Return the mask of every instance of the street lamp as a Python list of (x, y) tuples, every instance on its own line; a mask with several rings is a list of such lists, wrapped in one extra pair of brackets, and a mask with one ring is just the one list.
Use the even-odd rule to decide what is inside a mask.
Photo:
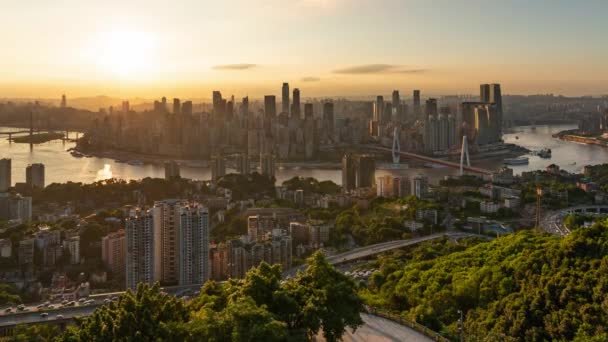
[(458, 327), (460, 342), (464, 341), (463, 340), (463, 311), (461, 310), (456, 311), (458, 312), (459, 316)]

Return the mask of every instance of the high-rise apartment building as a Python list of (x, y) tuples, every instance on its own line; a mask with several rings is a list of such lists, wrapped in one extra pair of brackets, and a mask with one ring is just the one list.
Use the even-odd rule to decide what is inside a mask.
[(11, 166), (12, 162), (10, 158), (2, 158), (4, 159), (0, 159), (0, 192), (7, 192), (12, 185), (11, 171)]
[(410, 195), (410, 186), (411, 188), (410, 180), (406, 177), (387, 175), (376, 178), (376, 184), (377, 196), (387, 198), (396, 198), (408, 196)]
[(167, 180), (180, 177), (180, 168), (179, 164), (175, 161), (171, 160), (172, 161), (165, 161), (164, 163), (165, 179)]
[(159, 227), (154, 225), (154, 217), (152, 211), (134, 210), (125, 221), (125, 228), (126, 236), (125, 240), (126, 248), (126, 285), (127, 289), (135, 289), (139, 283), (144, 283), (151, 284), (161, 279), (161, 241)]
[(185, 205), (180, 207), (179, 216), (180, 223), (179, 232), (179, 285), (204, 284), (210, 277), (210, 262), (209, 258), (210, 254), (209, 245), (210, 245), (209, 236), (210, 230), (208, 209), (198, 204)]
[(61, 100), (60, 107), (62, 108), (66, 108), (67, 106), (67, 101), (66, 96), (64, 93), (61, 98)]
[(246, 153), (239, 153), (236, 157), (235, 164), (236, 162), (236, 169), (237, 173), (241, 174), (246, 175), (250, 173), (250, 164), (249, 155)]
[(125, 230), (121, 230), (111, 233), (103, 237), (101, 242), (102, 252), (102, 260), (107, 267), (113, 272), (114, 276), (123, 277), (126, 271), (126, 241)]
[(39, 188), (41, 189), (45, 187), (45, 168), (44, 164), (38, 163), (37, 163), (26, 166), (26, 183), (28, 187), (33, 188)]
[(215, 181), (214, 182), (218, 180), (222, 177), (226, 175), (226, 162), (225, 158), (221, 155), (216, 155), (212, 157), (211, 164), (211, 171), (212, 181)]
[(375, 183), (375, 158), (371, 155), (359, 155), (357, 159), (357, 188), (373, 187)]
[(261, 175), (264, 175), (270, 178), (276, 177), (275, 176), (276, 168), (275, 161), (275, 157), (273, 154), (267, 153), (263, 153), (261, 154), (260, 155), (260, 167)]
[(356, 160), (354, 156), (349, 154), (345, 154), (342, 159), (342, 186), (344, 191), (350, 191), (356, 189), (357, 185), (356, 186), (357, 176), (357, 165)]
[(287, 83), (283, 83), (282, 88), (282, 112), (285, 113), (289, 114), (290, 112), (290, 99), (289, 84)]
[(428, 179), (426, 176), (422, 175), (418, 175), (412, 178), (412, 182), (411, 189), (413, 195), (418, 198), (424, 198), (427, 196), (428, 192)]
[(342, 160), (342, 186), (344, 191), (349, 191), (357, 188), (372, 187), (375, 183), (375, 158), (370, 155), (358, 155), (346, 154)]
[(180, 214), (182, 207), (188, 205), (186, 201), (178, 199), (167, 199), (169, 200), (158, 201), (154, 203), (153, 214), (153, 218), (154, 230), (160, 234), (160, 260), (161, 264), (160, 271), (160, 281), (166, 284), (178, 284), (180, 267), (179, 263), (180, 247)]

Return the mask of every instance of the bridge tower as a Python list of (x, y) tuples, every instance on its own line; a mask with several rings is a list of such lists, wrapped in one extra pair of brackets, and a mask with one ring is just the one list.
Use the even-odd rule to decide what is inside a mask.
[(392, 151), (393, 163), (395, 164), (399, 164), (400, 160), (400, 151), (401, 153), (400, 146), (398, 128), (396, 127), (394, 128), (393, 139)]
[(464, 165), (465, 157), (466, 155), (466, 160), (467, 166), (471, 167), (468, 146), (468, 142), (467, 137), (468, 136), (464, 135), (462, 141), (461, 151), (460, 164), (460, 175), (461, 177), (464, 173)]

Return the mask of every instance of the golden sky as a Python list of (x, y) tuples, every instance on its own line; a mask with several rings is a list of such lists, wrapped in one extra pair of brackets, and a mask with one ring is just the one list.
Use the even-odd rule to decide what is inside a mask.
[(295, 0), (291, 1), (269, 0), (93, 1), (71, 0), (4, 0), (0, 34), (3, 50), (0, 60), (0, 97), (58, 97), (64, 92), (71, 97), (105, 95), (120, 97), (158, 97), (207, 98), (215, 88), (226, 94), (258, 96), (279, 93), (281, 82), (288, 81), (292, 88), (299, 87), (305, 97), (387, 94), (394, 88), (409, 94), (414, 87), (432, 95), (477, 93), (479, 83), (500, 82), (506, 94), (555, 93), (578, 95), (608, 93), (608, 67), (604, 59), (608, 50), (603, 34), (608, 31), (603, 15), (608, 9), (608, 2), (597, 0), (578, 2), (559, 0), (512, 1), (452, 0)]

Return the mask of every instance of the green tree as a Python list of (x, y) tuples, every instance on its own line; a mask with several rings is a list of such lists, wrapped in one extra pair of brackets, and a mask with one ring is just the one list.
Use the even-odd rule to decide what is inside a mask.
[(162, 292), (158, 284), (151, 286), (141, 283), (135, 292), (128, 291), (116, 302), (101, 307), (95, 311), (93, 315), (77, 323), (77, 327), (71, 327), (60, 337), (58, 341), (156, 341), (183, 340), (187, 334), (184, 328), (184, 323), (188, 321), (190, 314), (182, 300)]

